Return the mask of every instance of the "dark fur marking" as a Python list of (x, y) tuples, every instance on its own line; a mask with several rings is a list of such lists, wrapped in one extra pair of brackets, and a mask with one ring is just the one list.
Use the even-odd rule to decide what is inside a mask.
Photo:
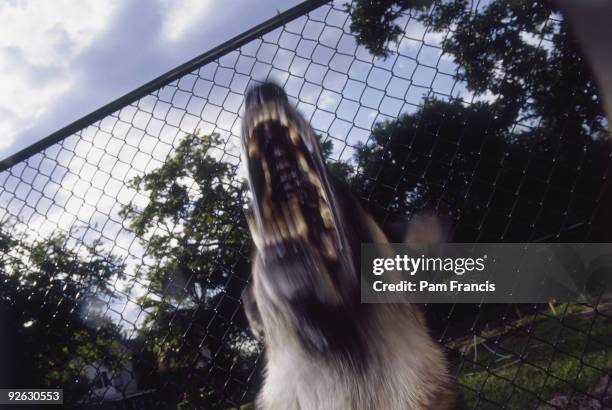
[[(296, 328), (305, 348), (314, 353), (332, 356), (338, 355), (343, 358), (351, 361), (354, 366), (365, 367), (367, 360), (367, 352), (364, 337), (361, 331), (361, 322), (368, 320), (363, 316), (366, 312), (350, 312), (346, 308), (321, 304), (311, 298), (291, 301), (300, 324)], [(359, 317), (359, 322), (354, 318)]]

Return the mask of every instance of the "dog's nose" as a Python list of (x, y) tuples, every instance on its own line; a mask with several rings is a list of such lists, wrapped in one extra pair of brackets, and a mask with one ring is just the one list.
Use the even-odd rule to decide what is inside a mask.
[(287, 101), (287, 96), (283, 89), (277, 85), (273, 83), (264, 83), (254, 87), (249, 90), (246, 95), (246, 103), (247, 107), (253, 104), (262, 104), (269, 101)]

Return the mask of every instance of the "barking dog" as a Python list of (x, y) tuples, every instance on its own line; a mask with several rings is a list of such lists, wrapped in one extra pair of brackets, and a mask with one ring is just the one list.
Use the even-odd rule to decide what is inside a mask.
[[(243, 297), (246, 313), (254, 335), (266, 341), (265, 382), (256, 402), (259, 409), (456, 409), (456, 394), (442, 351), (428, 333), (423, 316), (418, 306), (409, 304), (361, 304), (359, 275), (360, 247), (361, 242), (388, 242), (385, 234), (346, 189), (332, 181), (326, 172), (315, 134), (308, 124), (289, 103), (283, 90), (274, 84), (264, 84), (250, 90), (246, 97), (245, 121), (243, 127), (243, 142), (253, 205), (248, 218), (252, 237), (256, 247), (251, 282)], [(422, 237), (429, 219), (413, 224), (407, 238)]]

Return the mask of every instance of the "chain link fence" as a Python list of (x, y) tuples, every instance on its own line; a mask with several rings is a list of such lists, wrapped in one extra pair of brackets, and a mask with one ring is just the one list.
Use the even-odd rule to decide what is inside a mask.
[[(611, 233), (609, 191), (611, 158), (597, 89), (569, 36), (562, 18), (551, 6), (525, 0), (516, 2), (414, 2), (415, 9), (404, 8), (401, 2), (305, 2), (161, 77), (0, 163), (0, 321), (3, 388), (64, 388), (67, 405), (82, 408), (249, 408), (261, 382), (262, 347), (250, 336), (239, 298), (249, 279), (250, 240), (242, 212), (247, 199), (240, 162), (240, 126), (244, 92), (255, 83), (270, 80), (279, 83), (322, 138), (331, 170), (350, 184), (379, 220), (387, 222), (429, 208), (448, 218), (455, 241), (507, 242), (548, 241), (606, 241)], [(436, 305), (427, 307), (432, 331), (448, 350), (467, 408), (604, 408), (612, 406), (612, 301), (603, 297), (605, 289), (594, 289), (575, 303), (538, 305)]]

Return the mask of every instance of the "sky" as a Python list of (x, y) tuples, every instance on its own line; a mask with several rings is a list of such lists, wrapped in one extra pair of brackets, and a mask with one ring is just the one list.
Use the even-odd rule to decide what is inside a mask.
[[(108, 301), (109, 314), (127, 329), (144, 318), (142, 309), (134, 302), (148, 290), (134, 274), (147, 258), (143, 246), (123, 222), (120, 209), (131, 202), (140, 209), (148, 203), (148, 196), (129, 187), (127, 182), (160, 166), (182, 136), (196, 132), (221, 134), (222, 146), (210, 153), (232, 163), (239, 156), (240, 114), (244, 93), (250, 82), (271, 79), (283, 85), (290, 99), (320, 135), (334, 140), (332, 159), (350, 160), (356, 143), (366, 142), (375, 123), (396, 118), (401, 113), (416, 111), (426, 95), (472, 97), (455, 76), (456, 64), (439, 48), (445, 34), (428, 32), (421, 23), (405, 15), (397, 21), (406, 30), (389, 59), (375, 59), (356, 42), (341, 0), (329, 4), (293, 21), (200, 68), (195, 75), (191, 73), (56, 144), (0, 174), (0, 221), (18, 219), (31, 238), (47, 237), (55, 232), (68, 232), (76, 245), (101, 239), (115, 255), (125, 258), (129, 279), (114, 286), (130, 296)], [(282, 4), (283, 10), (297, 3), (258, 0), (258, 8), (245, 0), (224, 0), (222, 11), (209, 0), (134, 0), (127, 2), (108, 0), (5, 1), (0, 8), (0, 159), (7, 156), (194, 57), (275, 15)]]
[[(343, 1), (337, 0), (262, 36), (129, 105), (0, 173), (0, 222), (17, 222), (12, 233), (33, 240), (61, 232), (69, 235), (68, 246), (82, 251), (81, 244), (101, 240), (106, 249), (126, 263), (126, 277), (112, 284), (117, 293), (108, 297), (106, 314), (128, 331), (135, 331), (148, 313), (136, 301), (145, 294), (156, 297), (137, 273), (151, 261), (145, 250), (146, 241), (137, 240), (120, 213), (128, 203), (142, 209), (150, 200), (145, 192), (134, 190), (128, 182), (161, 166), (184, 135), (218, 133), (222, 143), (209, 149), (211, 156), (236, 164), (240, 155), (241, 113), (244, 92), (253, 81), (273, 80), (282, 85), (290, 98), (318, 134), (333, 141), (332, 160), (351, 161), (356, 144), (366, 142), (376, 123), (397, 118), (402, 113), (415, 113), (428, 97), (443, 99), (462, 97), (466, 102), (495, 99), (494, 94), (473, 95), (456, 76), (457, 65), (450, 56), (442, 52), (441, 43), (451, 32), (432, 32), (407, 13), (396, 21), (404, 30), (388, 59), (375, 58), (356, 42)], [(224, 0), (222, 9), (210, 0), (0, 0), (0, 160), (10, 155), (181, 64), (201, 54), (300, 2), (292, 1), (257, 0), (257, 8), (249, 0)], [(193, 181), (179, 180), (179, 184), (191, 189)], [(238, 170), (234, 183), (244, 175)]]
[(258, 0), (255, 8), (250, 0), (224, 0), (222, 4), (209, 0), (5, 0), (0, 3), (0, 160), (10, 155), (173, 68), (300, 2), (300, 0)]

